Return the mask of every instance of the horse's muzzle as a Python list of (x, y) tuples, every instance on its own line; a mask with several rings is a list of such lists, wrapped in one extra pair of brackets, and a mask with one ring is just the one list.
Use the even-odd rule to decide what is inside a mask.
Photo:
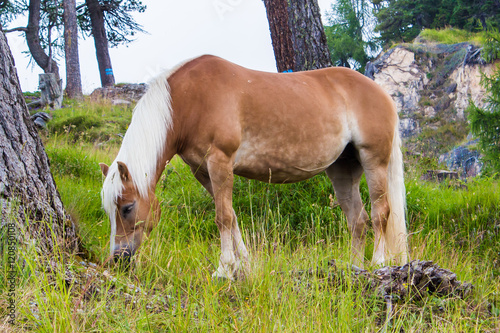
[(128, 266), (130, 263), (131, 257), (135, 254), (135, 250), (128, 245), (126, 245), (126, 246), (115, 250), (113, 254), (113, 258), (116, 264), (122, 264)]

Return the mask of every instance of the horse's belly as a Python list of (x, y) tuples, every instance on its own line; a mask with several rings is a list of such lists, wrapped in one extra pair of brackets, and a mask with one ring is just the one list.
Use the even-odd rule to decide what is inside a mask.
[(275, 146), (274, 149), (259, 149), (258, 145), (247, 145), (243, 144), (237, 152), (235, 157), (234, 168), (234, 173), (247, 178), (273, 183), (288, 183), (301, 181), (312, 177), (320, 173), (333, 163), (341, 153), (344, 148), (340, 146), (334, 147), (330, 146), (328, 150), (317, 146), (308, 148), (289, 146)]
[(314, 172), (306, 172), (299, 170), (294, 170), (286, 168), (274, 168), (270, 165), (269, 168), (253, 168), (253, 169), (242, 167), (235, 168), (234, 173), (237, 175), (250, 179), (255, 179), (264, 182), (272, 183), (277, 184), (292, 183), (297, 182), (308, 179), (319, 173), (325, 169)]

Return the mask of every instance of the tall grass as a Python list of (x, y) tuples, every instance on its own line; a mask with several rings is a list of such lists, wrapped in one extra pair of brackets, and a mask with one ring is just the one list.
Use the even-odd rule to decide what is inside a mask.
[[(393, 313), (388, 316), (385, 301), (361, 287), (346, 272), (341, 283), (333, 283), (325, 276), (330, 270), (327, 262), (332, 259), (349, 262), (350, 238), (345, 218), (335, 201), (328, 177), (320, 176), (303, 183), (279, 186), (236, 178), (233, 198), (235, 210), (251, 256), (251, 272), (243, 281), (213, 281), (211, 275), (218, 264), (220, 249), (212, 199), (194, 178), (180, 159), (174, 159), (167, 167), (157, 187), (162, 209), (161, 222), (144, 242), (127, 271), (108, 263), (109, 223), (100, 206), (101, 177), (98, 162), (110, 163), (116, 154), (119, 140), (95, 141), (87, 137), (49, 130), (45, 143), (54, 176), (65, 205), (77, 223), (86, 258), (65, 254), (57, 250), (51, 257), (38, 253), (32, 240), (21, 244), (18, 259), (19, 279), (16, 328), (0, 322), (2, 329), (14, 331), (65, 332), (154, 332), (178, 331), (313, 332), (331, 331), (348, 332), (404, 331), (461, 332), (494, 331), (500, 329), (499, 214), (500, 191), (497, 179), (479, 179), (466, 183), (467, 189), (450, 184), (426, 183), (418, 180), (418, 173), (409, 172), (407, 182), (411, 258), (433, 261), (457, 274), (460, 280), (474, 283), (474, 293), (467, 298), (429, 296), (395, 301)], [(371, 260), (372, 236), (369, 232), (366, 261)], [(362, 181), (362, 196), (366, 203), (368, 198), (366, 184)], [(98, 114), (112, 114), (116, 111), (99, 109)], [(104, 116), (100, 126), (104, 126), (110, 119)], [(0, 306), (0, 317), (4, 316), (5, 306)], [(0, 271), (6, 274), (3, 260)], [(65, 110), (77, 114), (79, 110)]]

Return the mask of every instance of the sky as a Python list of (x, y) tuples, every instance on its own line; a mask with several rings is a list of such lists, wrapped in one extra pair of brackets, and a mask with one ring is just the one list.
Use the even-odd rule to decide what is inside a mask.
[[(142, 25), (147, 34), (138, 34), (134, 42), (109, 49), (116, 83), (138, 83), (147, 82), (163, 70), (171, 68), (185, 60), (205, 54), (217, 55), (243, 66), (259, 70), (276, 72), (276, 66), (265, 8), (262, 0), (191, 0), (187, 1), (171, 0), (141, 0), (147, 7), (146, 12), (133, 15), (137, 22)], [(29, 57), (22, 52), (28, 50), (24, 36), (17, 33), (8, 33), (7, 37), (16, 65), (21, 85), (23, 91), (38, 91), (38, 74), (43, 71), (37, 66), (29, 63)], [(79, 52), (83, 91), (88, 94), (101, 85), (92, 37), (85, 39), (79, 38)], [(324, 16), (334, 0), (318, 0), (321, 12)], [(8, 27), (26, 26), (28, 17), (22, 17)], [(57, 60), (60, 70), (60, 76), (65, 80), (64, 57)]]

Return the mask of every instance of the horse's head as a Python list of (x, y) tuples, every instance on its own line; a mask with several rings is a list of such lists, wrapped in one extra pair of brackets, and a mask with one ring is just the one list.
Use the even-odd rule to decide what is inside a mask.
[(160, 206), (152, 189), (145, 195), (141, 195), (137, 188), (125, 163), (118, 162), (110, 167), (102, 163), (100, 165), (102, 173), (106, 178), (104, 182), (102, 193), (103, 206), (110, 219), (111, 225), (111, 234), (110, 247), (111, 253), (116, 260), (122, 259), (127, 262), (140, 246), (142, 239), (144, 233), (149, 234), (153, 228), (158, 223), (160, 215)]

